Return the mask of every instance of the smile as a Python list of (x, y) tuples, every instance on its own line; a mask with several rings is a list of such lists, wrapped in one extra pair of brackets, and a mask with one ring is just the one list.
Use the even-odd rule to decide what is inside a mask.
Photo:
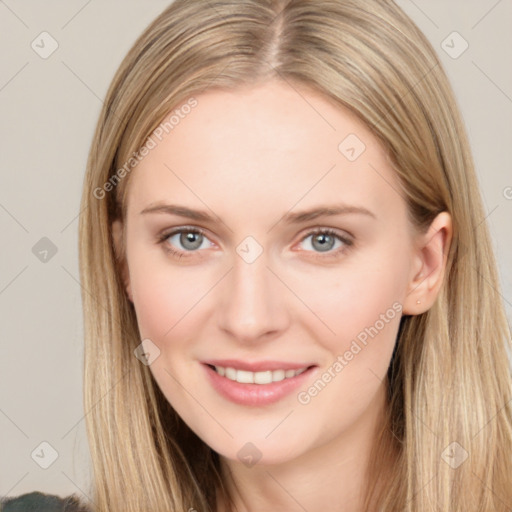
[(224, 398), (236, 404), (248, 406), (266, 406), (277, 402), (290, 395), (299, 388), (304, 386), (306, 382), (316, 374), (319, 369), (317, 365), (297, 364), (274, 361), (270, 362), (250, 363), (236, 360), (206, 361), (201, 365), (206, 372), (207, 379), (214, 389)]

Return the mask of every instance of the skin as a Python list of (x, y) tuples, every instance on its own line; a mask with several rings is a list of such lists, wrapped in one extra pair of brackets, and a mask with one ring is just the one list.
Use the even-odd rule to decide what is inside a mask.
[[(385, 406), (386, 376), (402, 314), (418, 315), (432, 307), (442, 283), (451, 233), (450, 215), (441, 212), (426, 233), (417, 233), (407, 219), (407, 210), (383, 147), (358, 117), (313, 90), (275, 81), (234, 91), (209, 91), (196, 97), (198, 104), (138, 165), (130, 177), (126, 219), (112, 225), (116, 245), (126, 236), (126, 265), (122, 269), (128, 295), (135, 308), (142, 339), (149, 338), (161, 351), (149, 368), (165, 396), (190, 428), (220, 455), (238, 511), (277, 511), (334, 510), (333, 503), (342, 503), (344, 512), (361, 510), (363, 481), (370, 449)], [(258, 407), (239, 405), (224, 399), (209, 383), (199, 361), (215, 358), (235, 358), (248, 361), (273, 360), (314, 363), (318, 366), (299, 391), (306, 390), (347, 351), (358, 334), (392, 308), (394, 302), (403, 307), (308, 404), (299, 403), (296, 391), (272, 405)], [(341, 203), (367, 208), (374, 216), (355, 213), (321, 217), (298, 224), (286, 224), (281, 218), (287, 213)], [(157, 202), (183, 205), (218, 216), (213, 222), (197, 221), (166, 213), (139, 213)], [(199, 248), (181, 244), (179, 233), (158, 244), (158, 235), (187, 225), (202, 228), (207, 234)], [(355, 161), (349, 161), (337, 147), (348, 134), (355, 134), (367, 147)], [(349, 246), (335, 238), (331, 249), (323, 253), (312, 228), (331, 228), (354, 243)], [(250, 234), (264, 250), (251, 264), (237, 254), (237, 247)], [(258, 463), (248, 468), (236, 454), (249, 441), (262, 453)], [(163, 250), (166, 244), (188, 255), (178, 259)]]

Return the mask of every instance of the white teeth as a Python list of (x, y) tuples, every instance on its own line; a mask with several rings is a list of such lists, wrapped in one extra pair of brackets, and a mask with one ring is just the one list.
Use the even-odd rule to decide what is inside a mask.
[(252, 372), (240, 370), (237, 370), (236, 374), (236, 378), (237, 382), (244, 383), (254, 383), (254, 378), (255, 374)]
[(283, 370), (277, 370), (268, 373), (272, 373), (272, 381), (275, 381), (273, 382), (284, 380), (286, 377), (286, 372)]
[(229, 368), (225, 368), (225, 377), (231, 380), (236, 380), (237, 372), (234, 368), (228, 367)]
[(304, 372), (308, 368), (304, 368), (297, 370), (281, 370), (253, 372), (242, 370), (237, 370), (231, 367), (227, 367), (215, 366), (215, 369), (219, 375), (224, 376), (228, 379), (242, 383), (269, 384), (273, 382), (278, 382), (287, 378), (291, 378)]
[(265, 371), (263, 372), (256, 372), (252, 375), (254, 375), (254, 380), (253, 382), (257, 384), (267, 384), (271, 382), (272, 382), (272, 371)]

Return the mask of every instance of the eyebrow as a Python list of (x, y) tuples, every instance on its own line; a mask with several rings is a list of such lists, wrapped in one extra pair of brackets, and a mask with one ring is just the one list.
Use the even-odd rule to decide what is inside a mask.
[[(376, 218), (376, 215), (365, 207), (353, 205), (340, 204), (338, 205), (317, 207), (299, 212), (289, 212), (282, 216), (282, 220), (287, 223), (292, 224), (296, 224), (316, 219), (318, 217), (348, 214), (361, 214)], [(140, 214), (157, 213), (161, 213), (180, 216), (194, 220), (211, 223), (215, 221), (215, 217), (204, 211), (193, 209), (179, 205), (157, 203), (148, 206), (141, 211)]]

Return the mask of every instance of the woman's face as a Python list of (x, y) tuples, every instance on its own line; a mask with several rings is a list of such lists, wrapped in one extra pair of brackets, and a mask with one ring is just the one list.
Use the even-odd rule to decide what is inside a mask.
[[(148, 146), (153, 146), (129, 177), (126, 225), (127, 291), (135, 307), (141, 338), (150, 353), (150, 370), (169, 402), (194, 432), (223, 457), (247, 464), (285, 462), (337, 442), (354, 447), (372, 430), (385, 397), (385, 380), (402, 313), (411, 308), (411, 284), (420, 267), (398, 182), (377, 139), (355, 116), (313, 91), (273, 81), (260, 86), (228, 92), (212, 90), (196, 97), (165, 129), (158, 128)], [(122, 225), (114, 223), (116, 237)]]

